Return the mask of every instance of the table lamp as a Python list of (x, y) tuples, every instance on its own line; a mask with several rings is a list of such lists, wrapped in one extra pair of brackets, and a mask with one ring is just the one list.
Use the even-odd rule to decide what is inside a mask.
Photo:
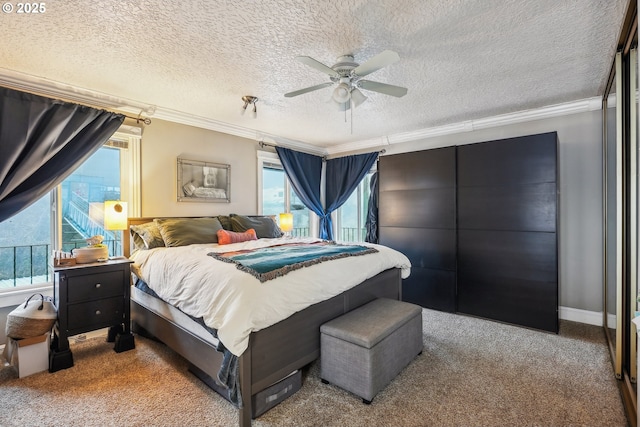
[[(127, 230), (127, 202), (117, 201), (104, 201), (104, 226), (105, 230)], [(117, 232), (116, 237), (116, 241), (119, 234)], [(115, 243), (114, 245), (114, 253), (115, 251)]]
[(282, 213), (279, 215), (280, 225), (280, 229), (287, 235), (290, 233), (293, 228), (293, 214), (291, 213)]

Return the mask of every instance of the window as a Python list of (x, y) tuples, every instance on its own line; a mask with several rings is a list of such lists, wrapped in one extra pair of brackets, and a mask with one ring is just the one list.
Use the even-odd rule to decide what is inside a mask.
[(48, 267), (52, 241), (51, 220), (52, 216), (51, 207), (51, 195), (47, 194), (33, 204), (16, 215), (0, 223), (0, 291), (26, 285), (51, 281)]
[(126, 132), (118, 132), (55, 189), (32, 205), (0, 224), (0, 292), (50, 283), (52, 279), (49, 267), (53, 249), (60, 248), (66, 251), (86, 245), (85, 239), (97, 234), (104, 235), (104, 243), (109, 246), (110, 255), (122, 255), (121, 231), (104, 231), (102, 208), (104, 200), (127, 200), (129, 207), (129, 216), (139, 216), (139, 191), (136, 187), (139, 182), (139, 129), (126, 127)]
[(120, 148), (105, 146), (97, 151), (66, 179), (61, 183), (61, 202), (62, 212), (61, 219), (62, 233), (61, 237), (62, 245), (62, 250), (67, 251), (86, 245), (86, 238), (96, 235), (104, 236), (103, 243), (108, 246), (110, 256), (122, 255), (122, 249), (119, 243), (121, 239), (118, 232), (103, 229), (104, 214), (103, 207), (105, 200), (121, 200), (120, 179), (121, 175), (120, 154)]
[[(277, 154), (258, 151), (258, 203), (261, 215), (278, 215), (283, 212), (292, 212), (294, 219), (294, 228), (291, 236), (318, 236), (318, 217), (309, 210), (295, 194), (287, 179)], [(372, 169), (365, 177), (347, 201), (332, 215), (334, 226), (334, 239), (352, 242), (361, 242), (365, 240), (366, 234), (366, 222), (370, 189), (370, 180), (375, 169)]]
[(336, 238), (338, 240), (352, 242), (364, 242), (366, 235), (366, 227), (365, 229), (370, 191), (370, 182), (373, 171), (370, 171), (360, 183), (357, 188), (351, 195), (347, 201), (337, 210), (337, 226), (338, 232)]
[(311, 211), (305, 206), (292, 189), (280, 162), (276, 155), (269, 155), (272, 153), (259, 152), (259, 181), (260, 185), (259, 198), (260, 214), (265, 215), (275, 215), (277, 219), (280, 213), (289, 212), (293, 213), (293, 229), (290, 234), (295, 237), (304, 237), (312, 235), (310, 221), (311, 215)]

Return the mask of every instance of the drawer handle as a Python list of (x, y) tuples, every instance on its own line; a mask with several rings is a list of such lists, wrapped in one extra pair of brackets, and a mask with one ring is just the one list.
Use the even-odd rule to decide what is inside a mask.
[(100, 288), (101, 286), (100, 282), (99, 284), (98, 282), (95, 286), (96, 289)]
[(96, 310), (95, 314), (98, 315), (102, 314), (101, 313), (101, 311), (100, 310)]

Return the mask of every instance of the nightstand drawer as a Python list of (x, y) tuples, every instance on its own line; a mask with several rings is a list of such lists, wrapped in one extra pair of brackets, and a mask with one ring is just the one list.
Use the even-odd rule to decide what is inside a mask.
[(92, 330), (123, 323), (124, 303), (123, 296), (110, 298), (69, 305), (67, 306), (68, 322), (68, 330), (71, 335), (79, 332)]
[(112, 271), (103, 273), (68, 276), (67, 281), (67, 301), (68, 303), (90, 300), (94, 300), (123, 294), (123, 285), (124, 277), (122, 271)]

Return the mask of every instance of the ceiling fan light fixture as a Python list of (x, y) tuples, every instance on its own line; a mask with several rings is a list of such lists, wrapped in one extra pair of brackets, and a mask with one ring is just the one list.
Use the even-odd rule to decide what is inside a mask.
[(354, 107), (357, 107), (363, 103), (367, 98), (358, 88), (354, 88), (351, 92), (351, 99), (353, 103)]
[(339, 103), (332, 99), (332, 103), (338, 111), (343, 112), (348, 111), (351, 107), (351, 102), (343, 102)]
[(342, 83), (338, 84), (334, 90), (332, 96), (335, 101), (339, 103), (344, 103), (350, 100), (351, 96), (350, 86), (346, 83), (342, 82)]

